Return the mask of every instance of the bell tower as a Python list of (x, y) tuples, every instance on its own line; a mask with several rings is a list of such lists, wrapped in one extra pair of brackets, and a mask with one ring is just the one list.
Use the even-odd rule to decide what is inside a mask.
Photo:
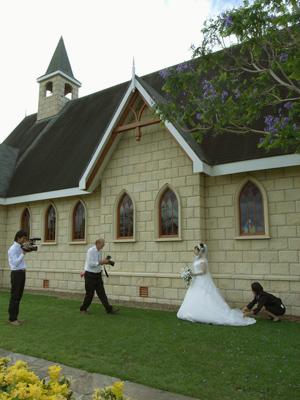
[(79, 87), (81, 87), (81, 83), (74, 77), (64, 43), (62, 36), (59, 41), (47, 70), (45, 74), (37, 79), (40, 86), (39, 89), (39, 98), (37, 120), (39, 120), (53, 116), (59, 113), (60, 111), (68, 101), (78, 98)]

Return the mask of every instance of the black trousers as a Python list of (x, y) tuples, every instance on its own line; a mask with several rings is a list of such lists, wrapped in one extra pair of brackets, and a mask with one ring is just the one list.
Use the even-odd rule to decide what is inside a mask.
[(277, 316), (280, 316), (285, 314), (286, 310), (285, 306), (281, 303), (282, 304), (277, 304), (267, 305), (265, 306), (266, 310)]
[(86, 271), (84, 276), (85, 280), (85, 288), (86, 292), (83, 303), (80, 308), (81, 311), (86, 311), (92, 302), (94, 295), (95, 290), (99, 299), (105, 308), (107, 313), (109, 313), (112, 311), (112, 307), (109, 303), (107, 298), (103, 284), (101, 273), (93, 273)]
[(19, 312), (19, 305), (23, 294), (25, 283), (26, 276), (25, 271), (26, 270), (18, 270), (14, 271), (11, 271), (11, 289), (9, 306), (8, 310), (9, 316), (9, 321), (13, 321), (17, 320)]

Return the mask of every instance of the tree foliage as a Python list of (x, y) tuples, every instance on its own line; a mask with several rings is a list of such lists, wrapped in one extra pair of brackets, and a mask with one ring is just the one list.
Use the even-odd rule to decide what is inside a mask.
[(205, 134), (225, 134), (231, 132), (239, 134), (256, 133), (261, 135), (259, 146), (266, 149), (279, 148), (290, 151), (300, 151), (300, 0), (254, 0), (251, 4), (245, 0), (243, 6), (228, 11), (214, 18), (207, 20), (202, 30), (203, 38), (201, 45), (192, 47), (194, 57), (189, 61), (161, 71), (161, 75), (165, 82), (163, 88), (166, 101), (158, 104), (158, 111), (164, 120), (175, 121), (182, 128), (192, 133), (200, 142)]

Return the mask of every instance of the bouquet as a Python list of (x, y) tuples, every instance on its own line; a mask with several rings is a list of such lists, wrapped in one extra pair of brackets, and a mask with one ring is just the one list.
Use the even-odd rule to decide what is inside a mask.
[(192, 270), (191, 266), (186, 266), (182, 271), (180, 275), (183, 279), (187, 285), (188, 286), (189, 286), (192, 279)]

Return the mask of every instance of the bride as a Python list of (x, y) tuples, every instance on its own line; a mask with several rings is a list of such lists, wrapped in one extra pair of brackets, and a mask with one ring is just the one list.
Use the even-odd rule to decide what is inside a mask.
[(187, 291), (183, 302), (177, 314), (177, 317), (184, 320), (221, 325), (244, 326), (254, 324), (256, 319), (244, 317), (242, 311), (237, 309), (231, 309), (225, 301), (216, 287), (208, 270), (207, 253), (207, 245), (200, 243), (194, 247), (195, 258), (192, 267), (192, 280), (190, 286)]

